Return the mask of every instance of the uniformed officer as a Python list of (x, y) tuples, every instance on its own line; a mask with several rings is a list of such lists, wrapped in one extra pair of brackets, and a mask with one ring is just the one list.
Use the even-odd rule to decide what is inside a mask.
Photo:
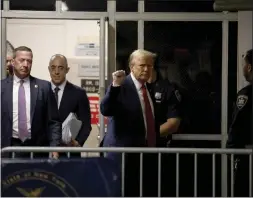
[(163, 78), (156, 67), (154, 67), (152, 72), (152, 76), (149, 80), (149, 84), (150, 83), (148, 87), (150, 88), (154, 98), (155, 98), (155, 113), (156, 121), (159, 123), (160, 127), (160, 136), (165, 139), (170, 135), (178, 131), (179, 125), (180, 127), (181, 117), (181, 111), (180, 107), (181, 103), (181, 94), (180, 94), (178, 89), (176, 89), (174, 85), (171, 84), (169, 80)]
[[(156, 121), (160, 126), (160, 130), (161, 142), (160, 146), (164, 147), (168, 147), (171, 139), (172, 134), (178, 131), (180, 125), (181, 119), (181, 96), (178, 90), (168, 80), (163, 78), (156, 67), (154, 67), (152, 72), (152, 76), (149, 80), (150, 85), (149, 83), (148, 87), (150, 91), (155, 99), (155, 105), (154, 103), (155, 111), (155, 115)], [(175, 191), (176, 187), (175, 185), (176, 177), (175, 172), (176, 174), (176, 166), (175, 155), (163, 154), (162, 157), (161, 190), (162, 196), (171, 196), (175, 197)]]
[[(252, 143), (252, 128), (251, 130), (253, 120), (252, 119), (252, 81), (253, 77), (252, 56), (252, 49), (247, 51), (243, 58), (243, 73), (245, 78), (250, 84), (243, 88), (238, 92), (236, 102), (234, 107), (233, 116), (233, 120), (229, 130), (227, 144), (227, 148), (245, 148)], [(249, 156), (235, 156), (234, 186), (234, 195), (237, 196), (245, 197), (249, 196)]]

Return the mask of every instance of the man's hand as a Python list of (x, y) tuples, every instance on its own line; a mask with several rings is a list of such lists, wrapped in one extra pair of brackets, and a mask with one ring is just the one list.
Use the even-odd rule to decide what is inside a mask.
[(126, 75), (124, 70), (119, 70), (117, 71), (113, 73), (112, 72), (113, 82), (113, 86), (118, 87), (116, 86), (120, 86), (123, 82), (125, 78)]
[(58, 159), (59, 157), (59, 153), (57, 152), (53, 152), (51, 153), (52, 155), (53, 160), (54, 159)]
[(72, 139), (69, 143), (68, 146), (78, 147), (82, 147), (80, 145), (76, 140)]

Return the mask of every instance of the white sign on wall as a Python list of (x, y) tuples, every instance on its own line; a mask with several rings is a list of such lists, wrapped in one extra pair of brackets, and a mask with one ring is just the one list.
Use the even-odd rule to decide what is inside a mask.
[(95, 43), (79, 43), (76, 45), (75, 52), (75, 56), (99, 56), (99, 45)]
[(83, 60), (79, 60), (77, 64), (78, 66), (78, 76), (81, 77), (99, 77), (99, 59), (81, 59)]
[[(84, 58), (80, 59), (76, 58), (68, 58), (68, 62), (70, 66), (70, 68), (77, 68), (75, 75), (82, 78), (90, 79), (99, 79), (100, 67), (100, 62), (99, 57), (97, 58), (93, 57), (95, 58)], [(107, 64), (105, 66), (105, 77), (107, 80)], [(105, 61), (107, 62), (107, 60)]]

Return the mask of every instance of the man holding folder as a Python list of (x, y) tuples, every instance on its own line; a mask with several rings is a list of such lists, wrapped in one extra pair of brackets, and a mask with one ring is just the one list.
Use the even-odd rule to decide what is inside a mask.
[(60, 117), (62, 123), (62, 145), (67, 146), (82, 147), (89, 135), (91, 130), (91, 122), (90, 107), (88, 98), (85, 90), (81, 88), (74, 85), (66, 80), (66, 75), (70, 69), (68, 66), (66, 57), (60, 54), (55, 54), (57, 55), (52, 56), (49, 63), (49, 72), (51, 77), (51, 81), (52, 89), (55, 95), (58, 106)]

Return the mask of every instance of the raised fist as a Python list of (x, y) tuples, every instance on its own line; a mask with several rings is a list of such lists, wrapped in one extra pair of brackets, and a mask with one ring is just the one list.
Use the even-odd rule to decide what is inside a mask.
[(115, 86), (120, 86), (124, 80), (126, 76), (125, 71), (123, 70), (119, 70), (117, 71), (113, 73), (112, 72), (113, 82), (113, 86), (117, 87)]

